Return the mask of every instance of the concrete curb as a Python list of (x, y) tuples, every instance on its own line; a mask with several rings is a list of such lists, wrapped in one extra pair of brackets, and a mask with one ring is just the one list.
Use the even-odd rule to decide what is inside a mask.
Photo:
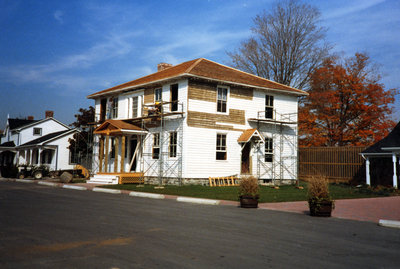
[(34, 183), (36, 182), (32, 180), (22, 179), (17, 179), (14, 181), (18, 182), (27, 183)]
[(218, 200), (204, 199), (200, 198), (182, 197), (178, 197), (175, 199), (179, 202), (197, 203), (198, 204), (215, 205), (219, 205), (220, 201)]
[(39, 181), (38, 184), (40, 185), (44, 185), (48, 186), (57, 187), (58, 185), (58, 184), (53, 182)]
[(112, 189), (108, 189), (95, 187), (95, 188), (92, 189), (92, 191), (97, 192), (101, 192), (115, 194), (121, 194), (121, 190)]
[(139, 192), (133, 191), (129, 193), (129, 196), (138, 197), (148, 198), (157, 199), (165, 199), (165, 196), (161, 194), (157, 194), (151, 193)]
[(0, 182), (6, 182), (10, 180), (6, 178), (0, 178)]
[(62, 184), (62, 188), (77, 190), (87, 190), (87, 188), (82, 186), (78, 186), (68, 185), (64, 184), (63, 186)]
[(378, 223), (379, 226), (394, 228), (400, 229), (400, 221), (388, 220), (386, 220), (380, 219)]

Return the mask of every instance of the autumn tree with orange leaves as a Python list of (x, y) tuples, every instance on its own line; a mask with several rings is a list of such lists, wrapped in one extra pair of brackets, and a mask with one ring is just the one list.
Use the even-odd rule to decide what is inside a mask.
[(343, 59), (339, 57), (331, 57), (325, 60), (322, 66), (311, 75), (309, 93), (299, 110), (299, 142), (301, 146), (328, 146), (369, 145), (385, 137), (395, 124), (390, 118), (392, 111), (391, 105), (397, 92), (396, 89), (385, 90), (384, 85), (379, 82), (380, 78), (376, 68), (372, 65), (367, 55), (362, 53), (356, 53), (354, 57)]

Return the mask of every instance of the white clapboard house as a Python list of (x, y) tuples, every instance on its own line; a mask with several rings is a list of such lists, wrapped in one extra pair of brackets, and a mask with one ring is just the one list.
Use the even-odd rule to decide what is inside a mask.
[(70, 161), (70, 152), (68, 148), (69, 144), (68, 140), (72, 138), (74, 133), (79, 132), (75, 129), (73, 129), (53, 118), (53, 111), (46, 111), (45, 119), (36, 120), (32, 117), (28, 117), (28, 119), (8, 118), (4, 132), (1, 138), (0, 149), (0, 166), (21, 165), (36, 166), (45, 165), (51, 170), (61, 170), (72, 169), (74, 165)]
[(298, 98), (307, 94), (306, 92), (259, 77), (206, 59), (200, 58), (173, 66), (165, 63), (159, 64), (157, 72), (120, 85), (91, 94), (87, 98), (94, 99), (98, 126), (95, 132), (94, 165), (96, 175), (89, 182), (102, 183), (121, 183), (134, 182), (138, 178), (144, 179), (146, 183), (165, 184), (205, 184), (209, 177), (216, 177), (254, 175), (265, 182), (282, 181), (294, 181), (297, 177), (297, 124)]

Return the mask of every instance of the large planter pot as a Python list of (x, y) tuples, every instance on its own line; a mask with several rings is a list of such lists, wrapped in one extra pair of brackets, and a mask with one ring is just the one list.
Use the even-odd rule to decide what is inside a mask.
[(240, 207), (245, 208), (258, 208), (258, 202), (259, 196), (242, 195), (238, 198), (240, 198)]
[(309, 203), (310, 215), (313, 216), (326, 217), (330, 217), (331, 215), (331, 213), (334, 207), (334, 205), (333, 201), (329, 200), (320, 200), (322, 201), (314, 200), (309, 200), (308, 203)]

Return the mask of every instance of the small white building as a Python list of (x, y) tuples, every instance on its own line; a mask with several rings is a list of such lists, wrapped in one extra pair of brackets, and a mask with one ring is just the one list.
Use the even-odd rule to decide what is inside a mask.
[(253, 175), (266, 182), (277, 181), (292, 181), (297, 179), (297, 124), (298, 98), (308, 93), (205, 59), (200, 58), (173, 66), (168, 64), (160, 64), (156, 73), (89, 95), (88, 98), (95, 99), (96, 121), (99, 125), (95, 132), (94, 162), (95, 176), (90, 182), (115, 183), (135, 182), (134, 178), (140, 177), (151, 183), (165, 184), (206, 183), (209, 177), (221, 177), (233, 175)]
[(1, 139), (0, 150), (0, 165), (4, 166), (11, 165), (30, 165), (34, 166), (43, 165), (47, 166), (51, 170), (60, 170), (73, 169), (74, 165), (70, 163), (69, 139), (72, 139), (77, 130), (73, 129), (53, 118), (53, 111), (46, 111), (46, 119), (34, 120), (32, 116), (27, 119), (16, 119), (8, 118), (4, 133)]

